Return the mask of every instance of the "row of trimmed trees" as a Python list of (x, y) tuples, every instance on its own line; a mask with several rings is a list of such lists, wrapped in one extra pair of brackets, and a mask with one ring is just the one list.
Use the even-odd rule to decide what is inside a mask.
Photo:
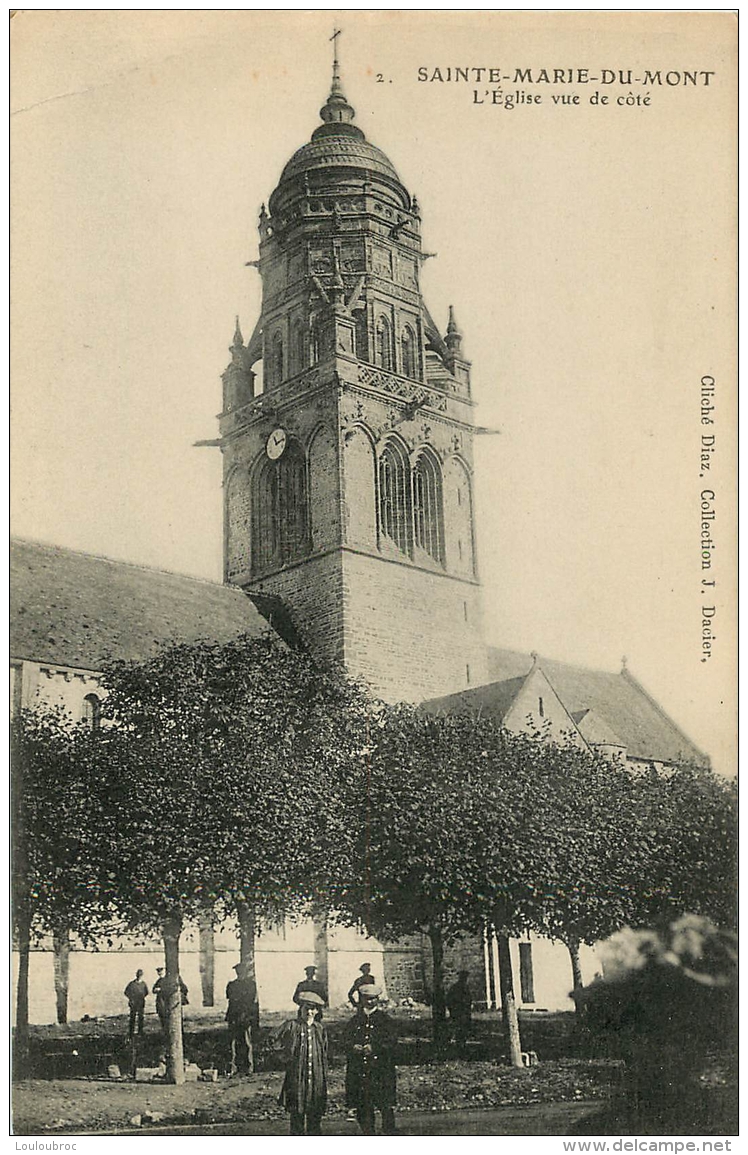
[(319, 669), (310, 659), (269, 638), (172, 646), (147, 663), (114, 663), (104, 672), (105, 724), (98, 733), (72, 726), (59, 712), (23, 711), (13, 724), (14, 923), (20, 952), (16, 1051), (21, 1062), (28, 1037), (28, 954), (34, 935), (51, 934), (63, 945), (74, 932), (85, 944), (121, 928), (160, 935), (164, 944), (167, 989), (172, 991), (167, 1075), (177, 1083), (183, 1078), (178, 949), (184, 924), (236, 917), (241, 928), (242, 960), (253, 966), (254, 926), (265, 917), (312, 911), (363, 926), (383, 940), (418, 932), (429, 936), (434, 960), (433, 1007), (435, 1039), (441, 1039), (445, 1017), (444, 950), (449, 943), (490, 923), (497, 930), (503, 1015), (512, 1061), (520, 1063), (508, 937), (529, 929), (564, 940), (575, 960), (580, 942), (591, 943), (626, 923), (643, 923), (684, 910), (703, 912), (725, 925), (733, 920), (735, 814), (732, 788), (703, 769), (634, 776), (577, 750), (532, 736), (511, 736), (484, 719), (428, 715), (413, 707), (386, 707), (339, 672)]

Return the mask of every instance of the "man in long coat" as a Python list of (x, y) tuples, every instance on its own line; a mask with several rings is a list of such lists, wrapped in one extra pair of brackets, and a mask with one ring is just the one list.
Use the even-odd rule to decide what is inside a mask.
[(286, 1074), (278, 1101), (290, 1113), (290, 1135), (321, 1135), (321, 1117), (325, 1112), (327, 1100), (327, 1056), (328, 1046), (326, 1030), (320, 1019), (324, 1001), (322, 996), (313, 991), (301, 991), (298, 1016), (284, 1024), (277, 1037), (286, 1067)]
[(362, 1131), (366, 1136), (375, 1134), (375, 1110), (380, 1110), (382, 1117), (382, 1134), (395, 1134), (394, 1108), (396, 1101), (396, 1080), (395, 1051), (397, 1040), (396, 1025), (378, 1004), (382, 991), (376, 983), (361, 985), (358, 992), (359, 1001), (356, 1013), (348, 1025), (345, 1038), (348, 1057), (346, 1073), (346, 1103), (349, 1108), (354, 1108)]

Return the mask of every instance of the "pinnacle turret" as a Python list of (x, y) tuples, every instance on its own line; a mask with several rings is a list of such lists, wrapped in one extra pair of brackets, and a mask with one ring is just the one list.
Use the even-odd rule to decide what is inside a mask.
[(459, 353), (462, 342), (462, 334), (456, 321), (453, 306), (449, 305), (449, 317), (445, 341), (445, 343), (450, 351), (454, 353)]

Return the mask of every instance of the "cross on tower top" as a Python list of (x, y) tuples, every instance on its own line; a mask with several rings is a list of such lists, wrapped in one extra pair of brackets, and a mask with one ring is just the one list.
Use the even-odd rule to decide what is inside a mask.
[(329, 39), (333, 44), (333, 58), (332, 81), (330, 92), (326, 103), (320, 111), (321, 119), (327, 123), (350, 123), (355, 115), (353, 108), (349, 105), (343, 92), (340, 76), (340, 68), (338, 54), (338, 38), (341, 34), (342, 29), (334, 29), (333, 34)]
[(342, 29), (335, 29), (330, 39), (333, 44), (334, 55), (333, 60), (332, 93), (341, 93), (338, 52), (338, 38), (341, 33)]

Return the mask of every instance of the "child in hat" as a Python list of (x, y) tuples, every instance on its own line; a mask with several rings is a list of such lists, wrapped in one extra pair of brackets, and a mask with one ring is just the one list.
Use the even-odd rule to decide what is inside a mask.
[(326, 1031), (320, 1019), (324, 1001), (323, 997), (313, 990), (301, 991), (299, 1010), (296, 1018), (283, 1024), (277, 1036), (286, 1066), (286, 1074), (278, 1101), (290, 1113), (290, 1134), (295, 1135), (321, 1135), (321, 1119), (326, 1109), (327, 1095), (327, 1066), (328, 1044)]

